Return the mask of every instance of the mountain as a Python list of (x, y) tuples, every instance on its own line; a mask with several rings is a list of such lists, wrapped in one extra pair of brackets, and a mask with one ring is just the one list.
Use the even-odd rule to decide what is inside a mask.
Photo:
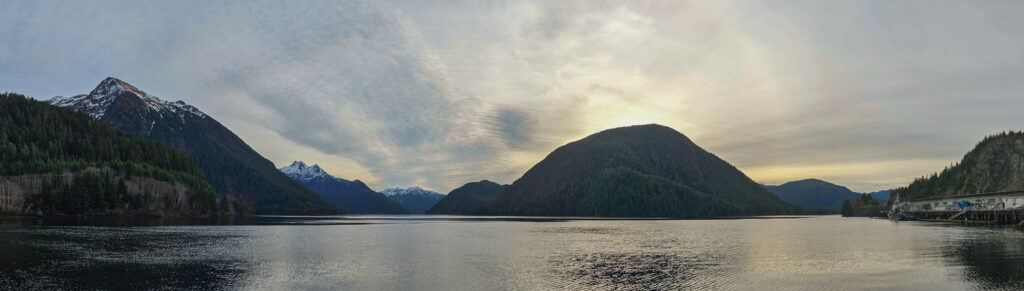
[(682, 134), (668, 127), (652, 124), (611, 129), (600, 132), (558, 148), (529, 170), (479, 213), (497, 215), (590, 216), (615, 217), (692, 217), (804, 213), (810, 210), (783, 201), (758, 185), (733, 166), (699, 147)]
[(397, 202), (409, 210), (412, 214), (423, 214), (440, 200), (445, 197), (445, 195), (435, 192), (422, 189), (418, 187), (402, 188), (393, 187), (384, 189), (380, 192), (393, 201)]
[(189, 158), (169, 146), (118, 130), (87, 115), (26, 98), (19, 94), (3, 93), (0, 97), (0, 172), (0, 213), (51, 215), (166, 215), (214, 215), (247, 212), (247, 205), (216, 197), (213, 188), (204, 178), (195, 163)]
[(503, 193), (505, 186), (490, 181), (484, 180), (483, 181), (468, 183), (452, 191), (446, 195), (430, 209), (425, 212), (428, 214), (438, 214), (461, 215), (471, 214), (485, 206)]
[(169, 102), (150, 95), (123, 81), (108, 76), (91, 93), (69, 97), (56, 97), (48, 101), (52, 104), (80, 111), (122, 130), (164, 143), (188, 155), (196, 164), (217, 193), (235, 197), (252, 205), (256, 214), (335, 214), (342, 210), (321, 199), (318, 194), (280, 172), (271, 162), (260, 155), (232, 132), (208, 115), (181, 101)]
[(768, 185), (763, 187), (786, 202), (808, 207), (823, 208), (839, 210), (844, 201), (848, 199), (860, 198), (861, 194), (854, 192), (843, 186), (816, 179), (807, 179), (803, 180), (788, 182), (778, 186)]
[(919, 199), (953, 196), (967, 194), (1017, 190), (1024, 188), (1024, 132), (1018, 132), (1010, 131), (986, 137), (964, 156), (960, 162), (929, 176), (916, 179), (906, 187), (897, 188), (892, 191), (892, 196), (898, 196), (904, 201)]
[(379, 193), (373, 191), (361, 181), (350, 181), (332, 176), (321, 169), (318, 165), (308, 166), (303, 162), (295, 161), (290, 165), (279, 170), (283, 173), (319, 193), (323, 199), (339, 207), (345, 207), (349, 212), (357, 214), (410, 214), (409, 210)]
[(883, 202), (889, 201), (889, 199), (890, 195), (893, 190), (889, 189), (891, 190), (884, 190), (868, 193), (868, 195), (877, 200)]

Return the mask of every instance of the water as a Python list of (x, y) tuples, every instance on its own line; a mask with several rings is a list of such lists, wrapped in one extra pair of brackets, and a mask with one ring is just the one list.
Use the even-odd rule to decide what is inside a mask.
[(0, 288), (5, 289), (273, 289), (418, 290), (682, 289), (791, 290), (854, 289), (952, 290), (969, 289), (1024, 289), (1024, 232), (1010, 227), (985, 227), (826, 216), (715, 220), (578, 220), (551, 218), (486, 218), (419, 216), (359, 216), (315, 218), (260, 218), (221, 222), (145, 221), (75, 221), (1, 220), (0, 230)]

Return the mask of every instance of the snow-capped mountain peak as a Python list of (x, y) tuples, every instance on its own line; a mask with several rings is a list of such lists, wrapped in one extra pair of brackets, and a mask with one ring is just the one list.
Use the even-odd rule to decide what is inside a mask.
[(380, 193), (392, 198), (400, 196), (426, 196), (443, 197), (443, 194), (423, 189), (419, 187), (414, 186), (408, 188), (392, 187), (381, 190)]
[(180, 100), (173, 102), (165, 101), (155, 96), (150, 95), (132, 85), (117, 78), (107, 77), (89, 93), (70, 97), (57, 96), (47, 101), (50, 103), (62, 107), (66, 107), (89, 114), (96, 119), (100, 119), (105, 115), (112, 104), (120, 98), (128, 96), (138, 98), (146, 107), (148, 111), (165, 112), (170, 112), (184, 119), (184, 114), (190, 114), (202, 118), (207, 117), (204, 113)]
[(121, 80), (112, 77), (108, 77), (102, 81), (89, 95), (101, 95), (101, 96), (117, 94), (125, 92), (130, 93), (141, 98), (149, 97), (146, 93), (142, 91), (130, 84)]
[(328, 174), (316, 164), (309, 166), (301, 161), (294, 161), (291, 165), (278, 169), (282, 172), (289, 176), (301, 181), (307, 181), (315, 178), (324, 177), (335, 178)]
[(403, 188), (394, 187), (385, 189), (379, 192), (410, 210), (411, 213), (422, 214), (435, 205), (435, 204), (446, 196), (442, 194), (416, 187)]

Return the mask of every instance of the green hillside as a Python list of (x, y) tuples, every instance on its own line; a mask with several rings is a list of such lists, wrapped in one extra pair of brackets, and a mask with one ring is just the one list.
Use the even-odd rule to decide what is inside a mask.
[(599, 216), (644, 217), (691, 217), (806, 213), (812, 210), (784, 202), (754, 182), (733, 166), (699, 147), (682, 134), (668, 127), (652, 124), (611, 129), (600, 132), (558, 148), (511, 185), (502, 195), (494, 200), (480, 213), (504, 215)]
[(910, 200), (978, 193), (993, 192), (1024, 189), (1024, 132), (1010, 131), (986, 137), (964, 156), (960, 162), (944, 169), (940, 172), (916, 179), (908, 186), (895, 189), (892, 193), (892, 197), (898, 196), (905, 200)]
[[(81, 113), (26, 98), (20, 94), (4, 93), (0, 95), (0, 176), (4, 177), (4, 196), (21, 198), (19, 207), (4, 207), (7, 212), (30, 212), (40, 214), (90, 214), (146, 212), (147, 207), (157, 203), (129, 188), (161, 184), (148, 181), (162, 181), (170, 185), (179, 184), (187, 187), (187, 209), (160, 209), (185, 214), (207, 215), (225, 211), (232, 207), (244, 208), (241, 204), (218, 201), (211, 186), (203, 177), (197, 166), (190, 158), (163, 144), (121, 131)], [(54, 177), (55, 172), (61, 174), (60, 178)]]
[(428, 214), (439, 214), (460, 215), (473, 214), (502, 194), (504, 190), (504, 186), (487, 180), (469, 183), (453, 190), (426, 212)]

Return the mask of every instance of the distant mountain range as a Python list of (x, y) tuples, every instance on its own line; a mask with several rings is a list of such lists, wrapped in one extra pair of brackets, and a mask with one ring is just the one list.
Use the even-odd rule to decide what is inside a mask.
[(295, 161), (291, 165), (281, 168), (280, 171), (319, 193), (323, 199), (339, 207), (343, 207), (351, 213), (358, 214), (410, 214), (409, 210), (385, 196), (372, 190), (360, 180), (351, 181), (335, 177), (327, 173), (317, 165), (309, 166), (300, 161)]
[(445, 195), (417, 187), (403, 188), (394, 187), (381, 190), (380, 192), (390, 199), (402, 205), (413, 214), (423, 214), (432, 207), (439, 201), (446, 197)]
[(0, 97), (0, 192), (0, 214), (67, 215), (177, 215), (202, 216), (245, 213), (249, 211), (246, 205), (215, 196), (214, 190), (191, 159), (167, 145), (127, 133), (95, 120), (88, 115), (29, 99), (19, 94), (3, 93)]
[(916, 179), (906, 187), (894, 189), (891, 195), (899, 195), (902, 201), (970, 194), (1024, 189), (1024, 132), (1016, 132), (1010, 131), (986, 137), (964, 156), (960, 162), (937, 173)]
[[(778, 185), (761, 185), (766, 189), (785, 201), (795, 204), (808, 207), (823, 208), (839, 210), (844, 201), (861, 197), (861, 193), (854, 192), (845, 187), (821, 180), (817, 179), (804, 179), (806, 180), (793, 181)], [(884, 190), (868, 194), (884, 203), (888, 200), (888, 195), (891, 190)]]
[(499, 196), (504, 192), (505, 186), (486, 180), (481, 180), (483, 181), (468, 183), (452, 191), (425, 213), (429, 214), (463, 215), (474, 214), (477, 210), (482, 208)]
[(326, 202), (315, 192), (277, 170), (274, 165), (251, 148), (237, 136), (211, 117), (196, 108), (181, 101), (169, 102), (148, 94), (129, 84), (116, 78), (108, 77), (89, 93), (70, 97), (56, 97), (48, 101), (52, 104), (82, 112), (122, 130), (164, 143), (188, 155), (196, 164), (217, 193), (236, 198), (252, 205), (256, 214), (330, 214), (343, 213), (342, 209)]
[(558, 148), (529, 170), (498, 197), (480, 210), (480, 214), (515, 215), (631, 217), (692, 217), (810, 213), (817, 211), (785, 202), (763, 188), (730, 164), (699, 147), (682, 134), (668, 127), (652, 124), (611, 129), (600, 132)]
[[(393, 214), (416, 213), (447, 214), (653, 217), (696, 217), (745, 215), (822, 213), (837, 210), (844, 200), (858, 198), (859, 194), (839, 185), (811, 178), (775, 186), (759, 185), (725, 161), (699, 147), (680, 132), (655, 124), (609, 129), (557, 148), (513, 183), (505, 186), (487, 180), (465, 184), (445, 195), (417, 188), (389, 188), (377, 193), (359, 180), (351, 181), (331, 176), (315, 165), (310, 166), (298, 161), (280, 170), (209, 115), (182, 101), (169, 102), (148, 94), (124, 81), (108, 77), (88, 94), (52, 98), (48, 103), (83, 113), (79, 114), (173, 148), (189, 158), (187, 162), (160, 153), (175, 164), (162, 164), (153, 160), (112, 156), (106, 151), (89, 157), (114, 157), (114, 161), (98, 160), (64, 161), (43, 159), (27, 164), (13, 155), (24, 155), (21, 143), (25, 137), (2, 132), (0, 143), (8, 177), (22, 173), (50, 175), (60, 166), (76, 175), (118, 175), (164, 183), (184, 183), (190, 190), (176, 194), (201, 197), (212, 192), (224, 196), (196, 200), (195, 205), (211, 205), (214, 212), (246, 213), (250, 208), (256, 214), (338, 214), (348, 212), (366, 214)], [(906, 187), (869, 193), (873, 198), (886, 202), (892, 193), (910, 199), (1021, 189), (1024, 181), (1024, 132), (1010, 132), (984, 138), (960, 163), (928, 177), (919, 178)], [(53, 156), (68, 155), (60, 151), (86, 151), (109, 146), (89, 141), (71, 141), (66, 149), (47, 148)], [(16, 105), (48, 114), (67, 114), (28, 103)], [(22, 200), (42, 189), (22, 182)], [(153, 207), (196, 214), (203, 211), (166, 205)], [(197, 180), (188, 168), (191, 162), (203, 177)], [(137, 160), (150, 164), (137, 169), (130, 165)], [(145, 148), (146, 152), (163, 153), (161, 148)], [(10, 114), (28, 114), (17, 108)], [(64, 122), (54, 118), (38, 122)], [(19, 100), (8, 93), (5, 100)], [(0, 210), (10, 212), (6, 202)], [(126, 140), (118, 143), (140, 144)], [(121, 150), (134, 153), (136, 148)]]
[(888, 202), (890, 197), (891, 193), (894, 190), (883, 190), (879, 191), (868, 193), (871, 197), (879, 201), (884, 204)]
[(859, 198), (861, 194), (854, 192), (843, 186), (816, 179), (806, 179), (802, 180), (789, 182), (777, 186), (769, 185), (763, 185), (766, 189), (785, 201), (799, 205), (810, 207), (824, 208), (833, 209), (838, 211), (843, 202), (848, 199)]

